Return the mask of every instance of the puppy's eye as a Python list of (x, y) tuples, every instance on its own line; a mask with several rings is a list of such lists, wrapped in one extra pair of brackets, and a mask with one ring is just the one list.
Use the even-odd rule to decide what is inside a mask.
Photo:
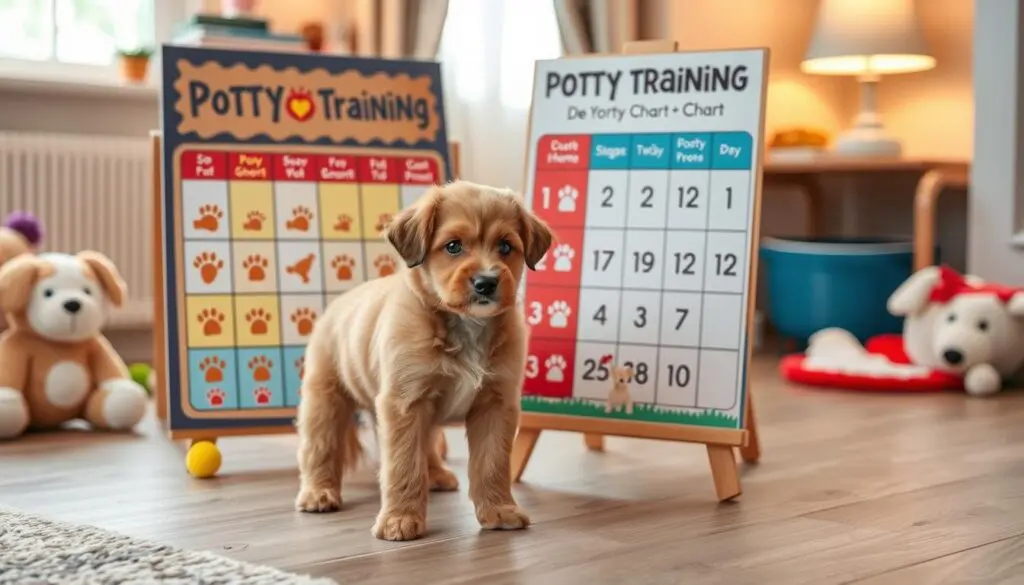
[(498, 245), (498, 251), (502, 256), (506, 256), (512, 253), (513, 249), (512, 245), (506, 240), (501, 240)]
[(457, 240), (453, 240), (445, 244), (444, 250), (450, 255), (456, 256), (462, 253), (463, 249), (461, 242)]
[(86, 295), (91, 296), (92, 294), (91, 288), (87, 287), (85, 287), (84, 286), (83, 291)]
[(989, 327), (989, 324), (987, 320), (982, 319), (978, 321), (977, 326), (978, 329), (983, 332), (987, 331)]
[(43, 295), (45, 298), (49, 298), (53, 296), (54, 292), (52, 289), (46, 289), (43, 291)]
[(952, 313), (946, 317), (946, 321), (950, 323), (954, 322), (956, 319), (956, 315)]

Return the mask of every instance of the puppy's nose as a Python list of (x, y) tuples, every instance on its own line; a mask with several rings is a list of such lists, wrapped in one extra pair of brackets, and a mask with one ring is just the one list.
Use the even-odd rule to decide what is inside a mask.
[(493, 276), (485, 276), (477, 275), (472, 278), (471, 282), (476, 293), (485, 296), (490, 296), (494, 294), (497, 289), (498, 283), (498, 279)]
[(943, 359), (949, 364), (954, 366), (960, 364), (963, 360), (964, 357), (961, 351), (954, 349), (948, 349), (943, 352)]
[(74, 300), (69, 300), (64, 303), (63, 307), (66, 312), (73, 314), (79, 312), (82, 307), (81, 302)]

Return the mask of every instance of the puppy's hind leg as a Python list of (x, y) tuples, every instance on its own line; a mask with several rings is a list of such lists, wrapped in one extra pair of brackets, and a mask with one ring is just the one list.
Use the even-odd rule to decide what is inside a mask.
[(355, 421), (355, 401), (341, 386), (329, 356), (319, 355), (327, 352), (308, 351), (297, 421), (299, 440), (298, 457), (301, 487), (295, 502), (296, 509), (308, 512), (330, 512), (340, 508), (343, 472), (357, 463), (361, 453)]
[(444, 439), (443, 427), (438, 426), (433, 429), (432, 441), (428, 441), (427, 452), (429, 487), (431, 491), (454, 491), (458, 489), (459, 483), (457, 478), (451, 470), (444, 463), (444, 455), (442, 451), (446, 446)]

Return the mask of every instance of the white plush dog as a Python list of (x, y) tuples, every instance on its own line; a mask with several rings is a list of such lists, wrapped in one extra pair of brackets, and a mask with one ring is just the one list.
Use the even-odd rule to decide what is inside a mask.
[(1024, 364), (1024, 291), (987, 283), (973, 276), (964, 277), (946, 266), (919, 270), (900, 286), (888, 299), (888, 311), (894, 315), (905, 317), (903, 339), (905, 352), (912, 364), (963, 375), (965, 391), (973, 395), (989, 395), (1001, 390), (1003, 380), (1011, 378)]

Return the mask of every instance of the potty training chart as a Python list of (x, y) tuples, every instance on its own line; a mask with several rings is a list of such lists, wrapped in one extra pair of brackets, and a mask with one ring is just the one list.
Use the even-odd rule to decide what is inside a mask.
[(536, 68), (525, 192), (532, 210), (554, 228), (557, 240), (536, 271), (527, 273), (524, 290), (526, 317), (532, 329), (522, 405), (524, 426), (741, 445), (745, 426), (750, 325), (754, 299), (755, 254), (758, 226), (767, 51), (758, 49), (713, 52), (634, 54), (539, 61)]
[(382, 233), (394, 214), (451, 175), (438, 63), (216, 50), (167, 46), (163, 48), (162, 141), (163, 190), (162, 209), (166, 379), (170, 433), (175, 438), (290, 430), (300, 394), (305, 346), (314, 324), (332, 299), (366, 280), (393, 274), (405, 265)]

